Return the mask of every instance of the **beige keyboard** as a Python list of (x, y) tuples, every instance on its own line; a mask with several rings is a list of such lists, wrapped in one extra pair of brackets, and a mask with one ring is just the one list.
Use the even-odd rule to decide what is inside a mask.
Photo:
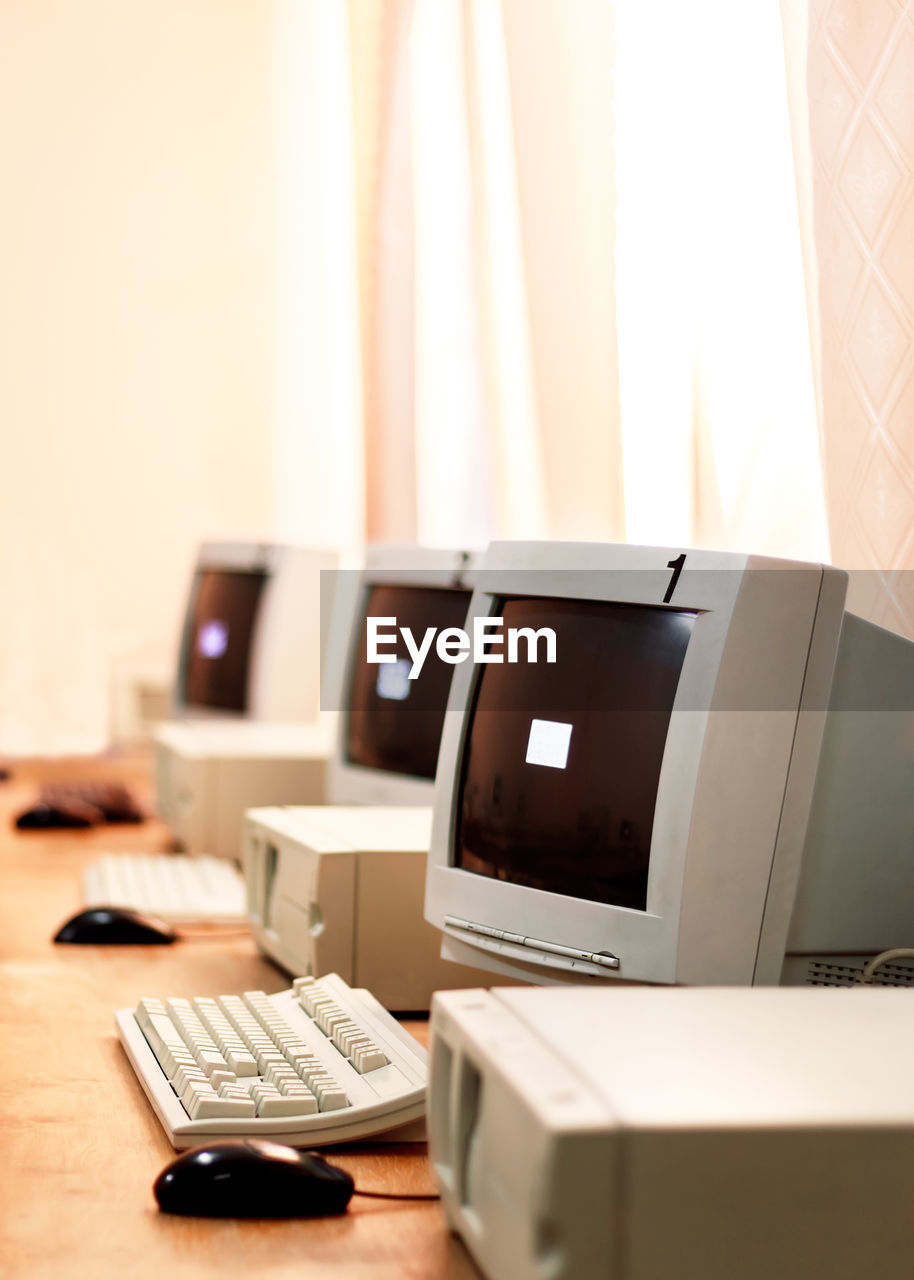
[(143, 998), (135, 1008), (115, 1014), (121, 1041), (147, 1095), (173, 1146), (183, 1148), (230, 1136), (256, 1136), (296, 1146), (312, 1146), (386, 1136), (397, 1141), (424, 1140), (425, 1099), (428, 1059), (424, 1048), (364, 989), (351, 988), (336, 974), (296, 979), (292, 989), (271, 996), (259, 991), (213, 998)]
[(126, 907), (161, 918), (175, 924), (241, 924), (247, 922), (246, 888), (243, 875), (232, 862), (206, 855), (194, 856), (163, 854), (106, 854), (86, 868), (83, 875), (83, 898), (85, 907), (100, 906)]

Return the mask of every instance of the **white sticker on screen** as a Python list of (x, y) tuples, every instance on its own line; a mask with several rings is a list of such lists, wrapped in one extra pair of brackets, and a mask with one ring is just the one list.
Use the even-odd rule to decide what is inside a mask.
[(566, 767), (572, 730), (572, 724), (538, 719), (532, 719), (525, 758), (526, 763), (561, 769)]
[(222, 656), (227, 649), (229, 628), (227, 623), (221, 620), (213, 619), (202, 624), (198, 632), (197, 647), (199, 653), (208, 658), (217, 658)]
[(379, 697), (391, 700), (401, 701), (406, 699), (410, 692), (411, 686), (409, 678), (411, 663), (409, 659), (398, 659), (392, 663), (385, 663), (380, 665), (376, 685), (376, 691)]

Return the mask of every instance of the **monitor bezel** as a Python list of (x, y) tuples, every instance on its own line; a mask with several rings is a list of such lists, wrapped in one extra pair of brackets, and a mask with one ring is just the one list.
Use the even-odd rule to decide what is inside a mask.
[[(477, 673), (470, 662), (456, 668), (442, 737), (426, 893), (426, 918), (444, 932), (444, 953), (505, 975), (539, 982), (604, 980), (753, 982), (757, 973), (773, 974), (788, 928), (823, 721), (821, 691), (830, 679), (843, 610), (846, 575), (822, 565), (684, 548), (645, 548), (626, 545), (495, 543), (482, 562), (468, 617), (490, 616), (499, 598), (515, 595), (593, 599), (695, 612), (696, 617), (674, 702), (658, 786), (645, 911), (574, 899), (496, 880), (455, 867), (451, 862), (465, 736)], [(784, 707), (717, 710), (743, 664), (773, 664), (791, 691)], [(621, 958), (618, 971), (534, 950), (503, 939), (470, 934), (447, 923), (446, 916), (584, 951), (608, 950)], [(742, 838), (744, 884), (735, 886), (726, 862), (726, 842), (737, 830)], [(736, 778), (752, 769), (752, 784), (741, 783), (733, 795), (713, 795), (715, 771)], [(727, 894), (725, 918), (714, 921), (707, 905), (718, 884)], [(685, 565), (670, 597), (665, 601), (677, 557), (685, 554)], [(776, 580), (759, 570), (798, 572)]]
[(323, 704), (337, 715), (337, 729), (327, 775), (327, 800), (332, 804), (432, 806), (436, 781), (358, 765), (348, 760), (346, 750), (347, 720), (346, 710), (349, 682), (360, 644), (360, 626), (370, 589), (379, 585), (473, 589), (475, 569), (480, 555), (479, 551), (429, 548), (414, 545), (372, 544), (366, 550), (362, 571), (343, 571), (337, 575), (333, 606), (334, 615), (325, 666)]
[[(332, 549), (307, 548), (289, 544), (240, 540), (206, 540), (199, 545), (191, 575), (178, 649), (173, 709), (175, 719), (194, 721), (310, 723), (319, 719), (320, 662), (322, 643), (320, 620), (320, 588), (322, 572), (336, 569), (340, 554)], [(198, 573), (219, 571), (264, 573), (265, 578), (251, 632), (246, 687), (246, 709), (240, 712), (187, 702), (183, 690), (183, 658), (190, 642)]]

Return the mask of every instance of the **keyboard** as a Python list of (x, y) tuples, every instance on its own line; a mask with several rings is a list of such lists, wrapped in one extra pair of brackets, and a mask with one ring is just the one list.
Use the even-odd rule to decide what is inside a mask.
[(367, 990), (351, 988), (336, 974), (295, 979), (293, 988), (271, 996), (259, 991), (214, 998), (142, 999), (135, 1010), (121, 1010), (115, 1015), (120, 1039), (143, 1088), (174, 1148), (180, 1149), (227, 1137), (254, 1136), (295, 1146), (313, 1146), (385, 1137), (395, 1141), (424, 1140), (424, 1118), (427, 1076), (427, 1052)]
[(49, 807), (68, 811), (89, 825), (95, 825), (107, 822), (137, 823), (143, 821), (145, 815), (131, 792), (122, 783), (87, 780), (71, 780), (62, 782), (47, 782), (40, 788), (38, 802)]
[(210, 856), (195, 856), (164, 854), (109, 854), (87, 867), (83, 877), (83, 900), (86, 907), (99, 905), (125, 907), (160, 917), (172, 923), (222, 924), (247, 922), (245, 879), (233, 863)]
[(106, 823), (139, 823), (144, 821), (145, 815), (133, 795), (121, 783), (94, 781), (49, 782), (41, 787), (36, 801), (16, 817), (15, 826), (19, 830), (93, 827)]

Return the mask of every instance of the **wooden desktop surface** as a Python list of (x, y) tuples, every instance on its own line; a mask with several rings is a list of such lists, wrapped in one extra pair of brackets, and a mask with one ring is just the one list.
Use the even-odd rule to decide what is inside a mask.
[[(354, 1200), (345, 1215), (315, 1220), (257, 1221), (182, 1218), (158, 1213), (151, 1189), (156, 1175), (175, 1155), (127, 1061), (114, 1031), (114, 1010), (135, 1005), (139, 996), (215, 995), (251, 989), (283, 990), (289, 979), (260, 956), (248, 935), (184, 942), (165, 947), (56, 946), (50, 941), (59, 924), (81, 907), (80, 869), (105, 851), (158, 851), (171, 847), (167, 830), (153, 818), (137, 826), (108, 826), (84, 831), (20, 832), (13, 827), (14, 815), (34, 800), (41, 779), (100, 777), (124, 781), (151, 808), (149, 759), (139, 753), (89, 761), (11, 762), (12, 779), (0, 783), (0, 982), (0, 1277), (144, 1277), (230, 1275), (388, 1280), (472, 1280), (480, 1275), (461, 1246), (449, 1233), (439, 1203)], [(332, 1147), (328, 1152), (363, 1188), (417, 1193), (434, 1191), (424, 1144)], [(428, 1027), (421, 1021), (409, 1027), (424, 1043)]]

